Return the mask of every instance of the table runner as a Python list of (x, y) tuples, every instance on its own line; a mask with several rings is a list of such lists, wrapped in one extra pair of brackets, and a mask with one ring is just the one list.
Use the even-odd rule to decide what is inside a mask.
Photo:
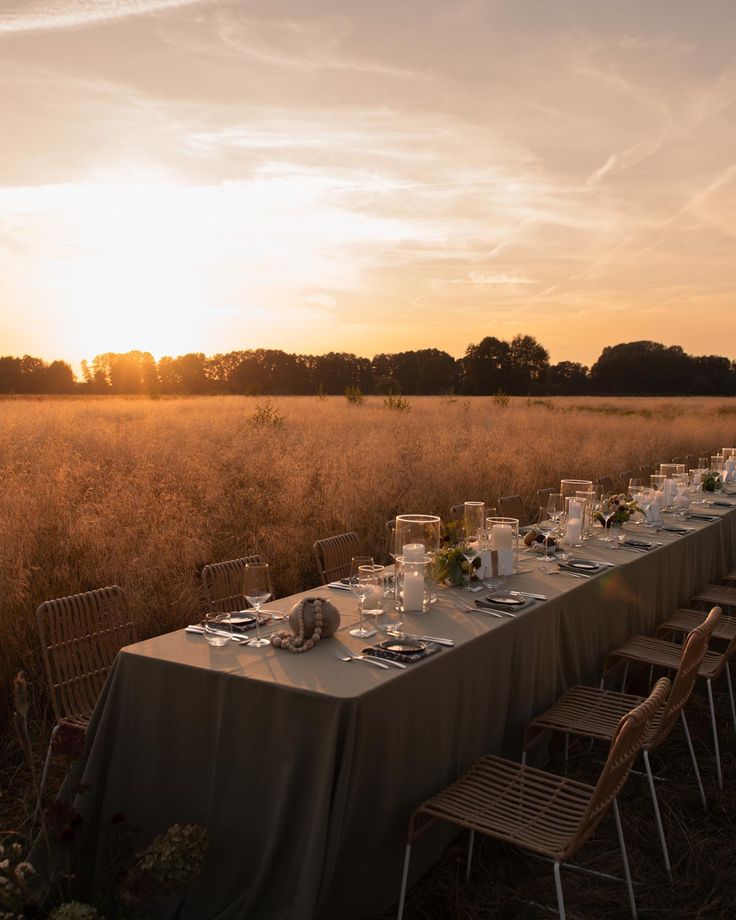
[[(106, 821), (118, 811), (142, 829), (142, 843), (174, 822), (199, 822), (207, 827), (212, 841), (203, 873), (192, 882), (177, 916), (193, 920), (374, 918), (396, 901), (408, 818), (418, 803), (452, 781), (483, 753), (502, 753), (517, 760), (524, 725), (572, 684), (597, 682), (605, 655), (635, 633), (649, 633), (704, 583), (718, 579), (734, 561), (736, 511), (719, 510), (716, 524), (692, 522), (695, 532), (686, 536), (658, 533), (664, 546), (646, 554), (588, 541), (583, 554), (617, 565), (589, 580), (543, 574), (538, 563), (510, 579), (509, 587), (547, 595), (549, 600), (531, 606), (514, 619), (458, 610), (456, 604), (471, 605), (475, 595), (463, 590), (442, 590), (432, 613), (406, 617), (408, 631), (451, 637), (457, 645), (403, 671), (339, 662), (333, 652), (342, 643), (356, 652), (364, 642), (346, 634), (355, 617), (355, 599), (336, 591), (328, 595), (344, 615), (340, 631), (304, 656), (235, 645), (213, 650), (200, 638), (180, 631), (141, 642), (121, 651), (93, 717), (82, 781), (91, 785), (80, 801), (90, 868)], [(414, 881), (439, 857), (449, 833), (439, 827), (419, 841), (411, 864)], [(286, 609), (294, 599), (281, 599), (273, 608)], [(325, 587), (298, 596), (326, 594)]]

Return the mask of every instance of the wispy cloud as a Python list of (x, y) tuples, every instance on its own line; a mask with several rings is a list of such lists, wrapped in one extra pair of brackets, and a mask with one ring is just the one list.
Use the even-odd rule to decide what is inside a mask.
[(22, 3), (0, 0), (0, 33), (11, 33), (63, 29), (83, 26), (176, 8), (209, 2), (209, 0), (54, 0), (26, 0)]

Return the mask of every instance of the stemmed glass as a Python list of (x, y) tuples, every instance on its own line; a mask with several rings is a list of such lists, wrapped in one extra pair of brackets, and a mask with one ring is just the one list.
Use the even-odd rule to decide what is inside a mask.
[(249, 563), (245, 565), (244, 577), (243, 594), (248, 602), (255, 609), (256, 623), (256, 637), (249, 642), (249, 646), (260, 647), (270, 644), (269, 639), (260, 635), (260, 607), (272, 597), (272, 590), (269, 567), (268, 563)]
[(372, 628), (365, 629), (364, 624), (364, 603), (366, 599), (377, 586), (377, 577), (373, 561), (371, 557), (358, 556), (351, 559), (350, 587), (359, 602), (359, 625), (348, 631), (350, 635), (359, 638), (368, 638), (374, 635), (376, 630)]
[(614, 504), (613, 497), (610, 493), (603, 493), (598, 501), (596, 509), (598, 513), (603, 520), (604, 531), (603, 542), (612, 542), (612, 538), (610, 534), (609, 523), (610, 519), (616, 514), (616, 505)]
[(468, 588), (472, 586), (473, 561), (479, 554), (481, 546), (482, 532), (477, 531), (472, 527), (464, 532), (464, 536), (460, 544), (460, 549), (461, 553), (468, 563)]
[(559, 529), (560, 521), (565, 509), (565, 496), (561, 493), (551, 493), (549, 496), (546, 511), (546, 518), (552, 522), (552, 526), (543, 528), (545, 531), (545, 551), (544, 556), (545, 562), (549, 560), (550, 539), (559, 533)]

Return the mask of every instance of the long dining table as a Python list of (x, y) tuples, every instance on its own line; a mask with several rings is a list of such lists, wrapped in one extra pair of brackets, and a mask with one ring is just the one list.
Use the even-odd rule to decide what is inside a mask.
[[(544, 562), (531, 554), (522, 555), (521, 571), (507, 579), (509, 588), (545, 596), (511, 618), (473, 609), (475, 595), (461, 588), (443, 588), (429, 613), (404, 616), (406, 631), (446, 637), (456, 644), (399, 671), (340, 661), (334, 653), (343, 647), (356, 652), (374, 640), (353, 639), (348, 631), (356, 620), (357, 602), (348, 592), (320, 588), (265, 606), (284, 611), (302, 596), (326, 596), (341, 610), (339, 632), (300, 656), (270, 647), (255, 648), (233, 642), (213, 649), (199, 636), (181, 630), (142, 641), (120, 651), (92, 720), (81, 778), (88, 788), (78, 804), (85, 817), (84, 847), (90, 878), (94, 876), (110, 816), (121, 811), (145, 842), (174, 823), (199, 823), (208, 829), (210, 844), (203, 872), (190, 882), (175, 915), (190, 920), (284, 920), (376, 918), (397, 900), (408, 819), (419, 803), (458, 777), (483, 753), (500, 753), (518, 760), (524, 725), (575, 683), (597, 682), (606, 654), (635, 634), (648, 634), (702, 585), (720, 578), (736, 559), (736, 497), (732, 508), (708, 506), (716, 521), (686, 520), (689, 534), (643, 531), (627, 524), (623, 530), (661, 543), (649, 552), (590, 539), (578, 553), (611, 564), (588, 579), (548, 574)], [(416, 881), (437, 860), (450, 837), (440, 825), (424, 835), (414, 848), (411, 881)]]

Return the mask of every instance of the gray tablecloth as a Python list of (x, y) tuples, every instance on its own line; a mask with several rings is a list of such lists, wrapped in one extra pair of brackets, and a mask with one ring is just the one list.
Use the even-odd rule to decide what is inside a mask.
[[(580, 554), (617, 563), (603, 574), (587, 580), (543, 573), (540, 562), (523, 556), (526, 572), (512, 577), (508, 586), (549, 596), (512, 619), (458, 609), (475, 597), (464, 590), (444, 590), (431, 613), (407, 618), (410, 630), (453, 638), (457, 645), (402, 671), (340, 662), (333, 653), (342, 643), (355, 650), (366, 644), (347, 635), (357, 605), (350, 595), (335, 591), (329, 595), (345, 615), (338, 634), (304, 655), (234, 645), (211, 650), (200, 637), (179, 631), (124, 648), (110, 676), (93, 719), (83, 781), (91, 786), (79, 803), (86, 817), (86, 845), (91, 865), (106, 821), (120, 811), (149, 838), (175, 822), (199, 822), (208, 828), (211, 844), (204, 872), (191, 883), (179, 917), (282, 920), (374, 918), (396, 900), (408, 818), (417, 804), (457, 777), (482, 753), (500, 752), (517, 759), (524, 725), (575, 682), (597, 682), (605, 655), (635, 633), (648, 633), (706, 581), (718, 579), (735, 560), (736, 511), (718, 510), (717, 524), (692, 523), (698, 532), (685, 536), (657, 533), (664, 547), (646, 554), (589, 541)], [(437, 858), (448, 837), (441, 828), (420, 840), (411, 863), (415, 880)]]

